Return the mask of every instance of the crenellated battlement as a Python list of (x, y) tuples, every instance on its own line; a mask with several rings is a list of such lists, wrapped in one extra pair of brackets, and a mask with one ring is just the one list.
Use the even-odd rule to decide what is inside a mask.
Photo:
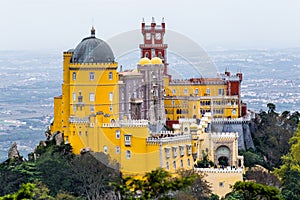
[(213, 132), (211, 133), (210, 134), (212, 139), (222, 140), (227, 139), (234, 139), (238, 138), (238, 133), (236, 132)]
[(70, 56), (71, 55), (72, 57), (73, 53), (72, 51), (67, 51), (62, 53), (64, 54), (62, 55), (69, 55)]
[(146, 141), (148, 144), (152, 144), (169, 143), (173, 143), (183, 141), (191, 141), (191, 136), (190, 134), (186, 134), (182, 135), (177, 134), (170, 136), (169, 137), (166, 133), (165, 136), (166, 137), (151, 136), (146, 139)]
[(77, 117), (71, 116), (69, 119), (69, 123), (76, 124), (89, 124), (90, 122), (89, 117), (85, 117), (81, 118), (82, 117)]
[(215, 174), (222, 173), (241, 173), (241, 174), (243, 173), (243, 169), (241, 168), (236, 168), (229, 167), (225, 168), (224, 169), (222, 168), (195, 168), (193, 169), (197, 172), (212, 173), (217, 173)]
[(247, 123), (251, 120), (247, 118), (213, 118), (211, 122), (214, 123), (223, 124), (221, 123), (225, 124), (223, 123), (230, 124), (240, 124)]
[(116, 62), (112, 63), (70, 63), (70, 68), (75, 68), (88, 67), (86, 68), (95, 67), (107, 67), (105, 68), (113, 67), (117, 67), (118, 63)]

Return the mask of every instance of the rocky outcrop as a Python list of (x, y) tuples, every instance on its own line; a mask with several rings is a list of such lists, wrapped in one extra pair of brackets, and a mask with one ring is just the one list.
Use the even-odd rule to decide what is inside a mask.
[(238, 149), (241, 150), (247, 150), (251, 148), (255, 149), (251, 134), (250, 127), (248, 126), (252, 123), (249, 123), (249, 121), (242, 120), (238, 120), (230, 119), (232, 120), (227, 120), (221, 121), (223, 120), (212, 121), (211, 127), (211, 131), (214, 132), (237, 132), (239, 136), (238, 141)]
[(11, 158), (20, 158), (20, 156), (19, 152), (17, 148), (17, 144), (15, 141), (11, 146), (8, 152), (8, 156), (9, 160)]

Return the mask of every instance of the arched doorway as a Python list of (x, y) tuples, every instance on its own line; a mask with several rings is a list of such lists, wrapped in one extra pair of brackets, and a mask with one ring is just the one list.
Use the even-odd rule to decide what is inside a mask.
[(218, 158), (218, 164), (222, 166), (228, 166), (229, 165), (228, 161), (228, 157), (224, 156), (222, 156)]
[(216, 161), (218, 162), (218, 165), (223, 166), (227, 166), (231, 165), (231, 153), (230, 149), (226, 146), (221, 146), (216, 149), (215, 160)]

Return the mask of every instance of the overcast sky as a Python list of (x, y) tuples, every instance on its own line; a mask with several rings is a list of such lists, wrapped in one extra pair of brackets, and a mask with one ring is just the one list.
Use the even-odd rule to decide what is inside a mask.
[(66, 50), (75, 47), (82, 38), (89, 35), (91, 26), (95, 25), (97, 37), (105, 40), (122, 32), (139, 29), (143, 16), (149, 24), (153, 15), (158, 23), (164, 17), (168, 29), (176, 31), (189, 37), (206, 49), (213, 49), (219, 47), (231, 49), (268, 48), (281, 48), (300, 47), (300, 0), (294, 0), (193, 0), (189, 1), (163, 0), (89, 0), (0, 0), (0, 25), (1, 29), (0, 36), (0, 50), (34, 50), (43, 49)]

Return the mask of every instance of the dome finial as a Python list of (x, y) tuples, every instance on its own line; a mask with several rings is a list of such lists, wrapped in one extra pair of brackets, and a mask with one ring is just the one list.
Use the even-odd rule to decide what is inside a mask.
[(95, 37), (95, 31), (94, 26), (92, 26), (91, 33), (91, 37)]

